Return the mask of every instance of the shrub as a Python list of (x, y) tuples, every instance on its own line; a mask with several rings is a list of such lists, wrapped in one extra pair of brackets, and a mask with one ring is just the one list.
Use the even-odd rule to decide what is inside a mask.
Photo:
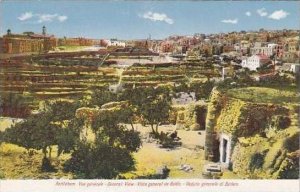
[(284, 129), (290, 126), (291, 122), (290, 118), (288, 116), (278, 115), (273, 117), (272, 116), (271, 126), (276, 128), (279, 129)]
[(257, 153), (256, 153), (252, 156), (251, 157), (249, 167), (251, 171), (254, 171), (256, 169), (261, 169), (264, 163), (265, 154)]
[(293, 135), (289, 137), (284, 140), (283, 145), (287, 150), (291, 152), (295, 151), (299, 149), (299, 139), (300, 133), (298, 132)]
[(65, 171), (70, 171), (76, 173), (78, 178), (91, 179), (111, 179), (116, 178), (119, 173), (125, 172), (130, 170), (134, 168), (134, 161), (128, 150), (118, 147), (114, 147), (107, 144), (99, 144), (94, 145), (82, 143), (77, 150), (74, 151), (70, 160), (67, 161), (64, 166)]

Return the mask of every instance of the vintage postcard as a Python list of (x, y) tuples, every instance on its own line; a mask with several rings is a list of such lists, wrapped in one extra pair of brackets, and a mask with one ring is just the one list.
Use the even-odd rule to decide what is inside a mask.
[(0, 5), (0, 186), (1, 192), (114, 191), (126, 192), (161, 191), (181, 192), (186, 191), (277, 192), (299, 192), (299, 121), (300, 97), (299, 89), (300, 67), (299, 32), (300, 2), (294, 1), (133, 1), (35, 0), (22, 1), (16, 0), (1, 0)]

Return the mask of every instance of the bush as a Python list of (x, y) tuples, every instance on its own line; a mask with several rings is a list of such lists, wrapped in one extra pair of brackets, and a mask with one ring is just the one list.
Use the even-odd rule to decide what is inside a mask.
[(153, 132), (155, 133), (150, 133), (150, 137), (154, 137), (152, 138), (157, 139), (159, 140), (159, 144), (160, 144), (162, 148), (174, 148), (178, 146), (182, 145), (182, 142), (179, 142), (180, 138), (177, 137), (177, 133), (176, 132), (176, 136), (171, 134), (171, 135), (166, 134), (168, 133), (160, 132), (162, 133)]
[(280, 179), (299, 179), (299, 153), (295, 152), (290, 154), (289, 154), (287, 158), (282, 162), (282, 166), (280, 167), (279, 174), (278, 174)]
[(252, 156), (251, 157), (251, 158), (249, 166), (250, 170), (253, 171), (256, 169), (261, 169), (264, 163), (264, 161), (265, 155), (260, 153), (256, 153)]
[(50, 160), (46, 157), (45, 156), (42, 160), (41, 170), (44, 172), (50, 172), (55, 171), (54, 167), (52, 166)]
[(293, 152), (299, 149), (300, 148), (299, 145), (299, 138), (300, 134), (298, 131), (297, 133), (289, 137), (284, 140), (283, 145), (288, 151)]
[(274, 116), (272, 119), (271, 126), (276, 128), (279, 129), (284, 129), (290, 126), (291, 122), (290, 118), (287, 116), (277, 115), (279, 116)]
[(0, 169), (0, 179), (4, 179), (5, 178), (4, 174)]
[(125, 172), (134, 169), (134, 161), (128, 150), (111, 146), (106, 144), (98, 144), (94, 145), (82, 143), (77, 150), (74, 151), (70, 160), (67, 161), (64, 166), (65, 171), (70, 171), (75, 173), (78, 178), (91, 179), (112, 179), (117, 177), (119, 173)]

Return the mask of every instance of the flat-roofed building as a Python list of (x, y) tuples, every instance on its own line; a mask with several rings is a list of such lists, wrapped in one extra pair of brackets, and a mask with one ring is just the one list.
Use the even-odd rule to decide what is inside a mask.
[(36, 34), (32, 32), (25, 32), (22, 34), (12, 34), (10, 28), (8, 31), (7, 29), (7, 34), (3, 36), (0, 40), (0, 53), (11, 54), (32, 53), (46, 52), (53, 49), (57, 46), (57, 42), (56, 38), (52, 35), (47, 35), (46, 33), (46, 29), (47, 28), (43, 27), (43, 33), (41, 34)]
[(251, 70), (255, 70), (260, 67), (266, 64), (267, 64), (271, 61), (269, 57), (265, 55), (254, 55), (252, 56), (242, 60), (242, 64), (241, 62), (242, 67), (247, 68)]

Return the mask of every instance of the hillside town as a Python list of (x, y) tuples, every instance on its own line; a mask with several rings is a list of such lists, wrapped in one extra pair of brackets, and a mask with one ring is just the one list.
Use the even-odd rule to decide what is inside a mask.
[(15, 34), (8, 28), (7, 34), (0, 38), (0, 52), (3, 58), (7, 54), (30, 54), (49, 53), (64, 50), (64, 46), (95, 47), (91, 50), (110, 50), (118, 48), (129, 48), (127, 47), (143, 48), (155, 53), (162, 55), (167, 55), (171, 57), (172, 61), (199, 60), (213, 60), (214, 64), (221, 66), (225, 65), (240, 66), (247, 68), (252, 71), (259, 69), (272, 63), (276, 66), (276, 70), (287, 70), (295, 73), (299, 71), (299, 58), (300, 54), (299, 47), (299, 30), (282, 30), (270, 31), (262, 29), (258, 31), (247, 31), (215, 34), (196, 34), (189, 36), (184, 36), (174, 35), (162, 40), (154, 40), (150, 37), (146, 39), (132, 40), (104, 39), (90, 39), (82, 37), (72, 38), (65, 37), (63, 38), (58, 38), (53, 35), (47, 34), (46, 27), (43, 26), (41, 33), (27, 32), (20, 34)]
[[(48, 34), (46, 26), (42, 26), (40, 32), (26, 31), (19, 34), (10, 29), (0, 39), (1, 108), (0, 127), (0, 154), (4, 157), (0, 164), (0, 177), (10, 179), (28, 178), (41, 179), (60, 178), (151, 179), (182, 178), (237, 179), (298, 179), (299, 141), (298, 117), (299, 113), (299, 94), (297, 90), (300, 74), (299, 30), (272, 30), (246, 31), (210, 34), (197, 34), (186, 36), (175, 35), (159, 40), (149, 38), (143, 39), (120, 40), (116, 38), (108, 39), (92, 39), (84, 37), (58, 37), (54, 34)], [(87, 167), (79, 162), (91, 163), (91, 158), (95, 161)], [(50, 156), (57, 151), (57, 157)], [(111, 150), (110, 154), (106, 154), (105, 150)], [(14, 162), (19, 162), (15, 169)], [(84, 158), (83, 153), (90, 155)], [(114, 161), (120, 164), (115, 166)]]

